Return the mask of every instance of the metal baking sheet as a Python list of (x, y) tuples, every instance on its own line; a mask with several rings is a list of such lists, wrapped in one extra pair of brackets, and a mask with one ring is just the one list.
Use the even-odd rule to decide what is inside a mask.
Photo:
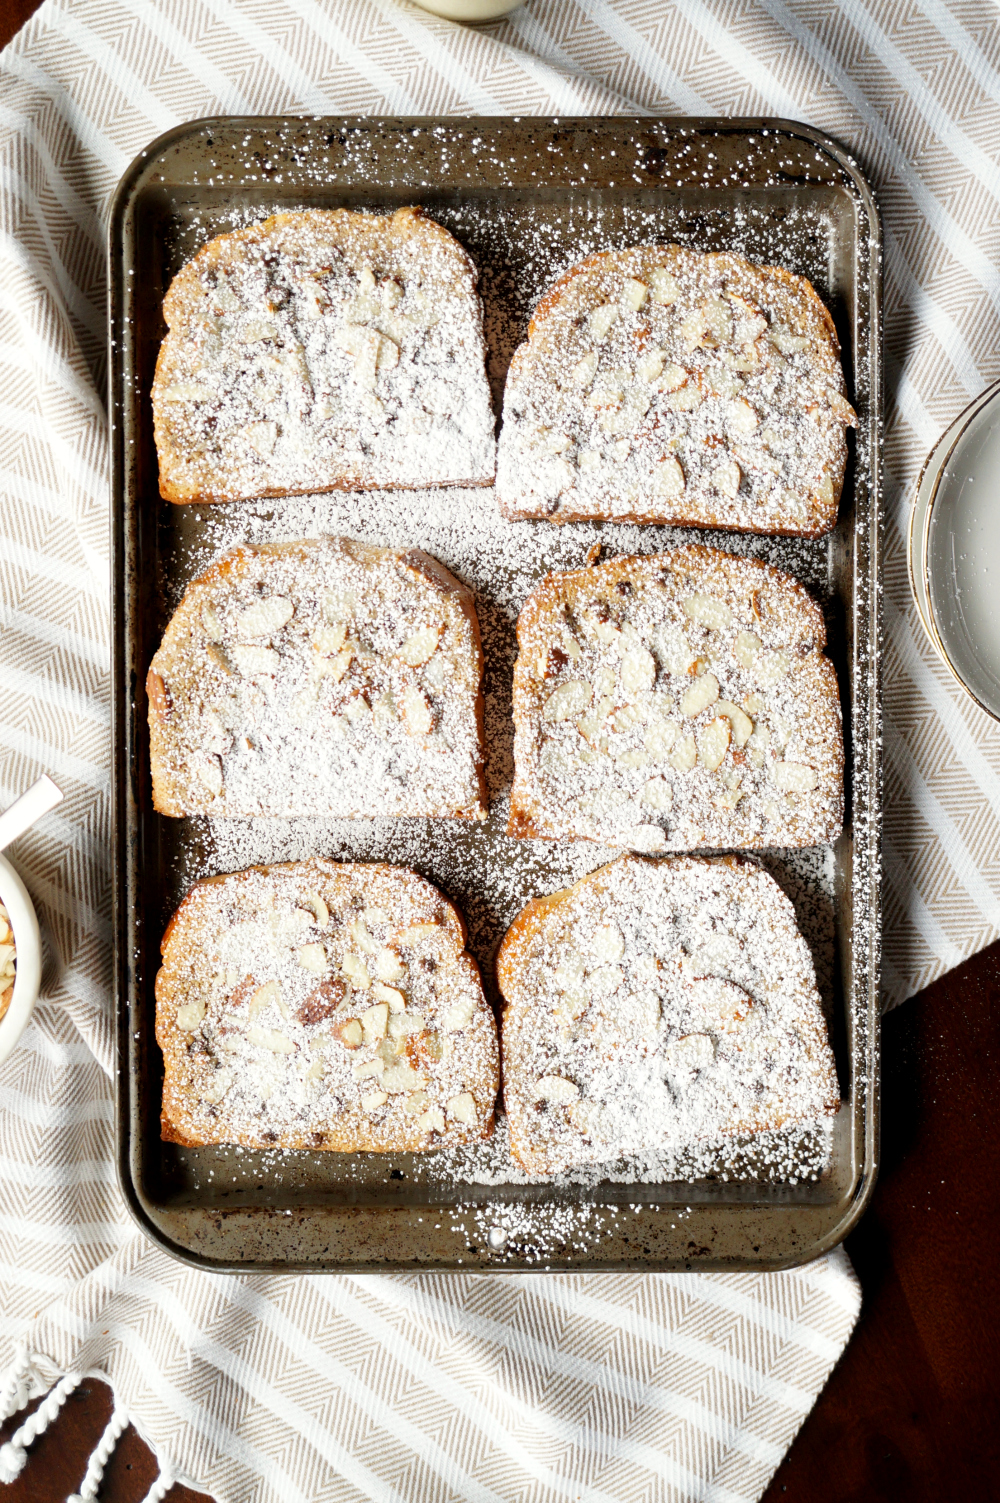
[[(223, 118), (184, 125), (152, 143), (121, 180), (110, 219), (110, 402), (112, 415), (116, 870), (114, 922), (119, 1040), (117, 1119), (120, 1178), (130, 1209), (148, 1236), (174, 1255), (216, 1271), (310, 1270), (773, 1269), (802, 1262), (839, 1241), (859, 1217), (874, 1184), (878, 1151), (878, 987), (880, 778), (880, 223), (868, 185), (844, 150), (815, 131), (787, 121), (604, 119), (353, 120)], [(792, 898), (816, 959), (844, 1095), (826, 1166), (808, 1173), (808, 1149), (766, 1163), (755, 1147), (639, 1182), (624, 1176), (539, 1183), (506, 1172), (500, 1137), (479, 1155), (348, 1155), (178, 1148), (158, 1136), (162, 1063), (153, 1035), (155, 977), (165, 922), (193, 880), (212, 872), (313, 854), (411, 863), (460, 904), (493, 1003), (493, 952), (526, 899), (562, 887), (612, 854), (587, 843), (511, 842), (504, 833), (511, 769), (510, 685), (517, 609), (533, 580), (550, 567), (577, 567), (597, 540), (605, 553), (661, 551), (693, 535), (677, 528), (499, 522), (490, 491), (339, 495), (176, 508), (159, 499), (149, 393), (162, 326), (161, 298), (177, 268), (211, 236), (281, 208), (349, 206), (383, 210), (418, 202), (462, 241), (478, 265), (497, 412), (507, 365), (538, 296), (560, 270), (596, 249), (651, 240), (734, 251), (809, 276), (835, 317), (858, 424), (836, 531), (817, 542), (702, 533), (704, 541), (774, 561), (799, 576), (823, 604), (845, 712), (848, 825), (832, 850), (763, 853), (765, 863)], [(147, 665), (187, 581), (228, 545), (333, 532), (425, 547), (473, 586), (484, 634), (491, 815), (485, 827), (450, 821), (226, 821), (162, 819), (151, 808), (144, 684)]]

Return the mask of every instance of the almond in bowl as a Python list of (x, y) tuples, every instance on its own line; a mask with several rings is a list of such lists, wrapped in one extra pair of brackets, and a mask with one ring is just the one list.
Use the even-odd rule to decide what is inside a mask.
[(28, 1023), (38, 996), (41, 976), (41, 942), (36, 914), (27, 890), (11, 863), (0, 854), (0, 1064), (11, 1053)]
[(0, 901), (0, 1022), (5, 1017), (13, 997), (16, 968), (16, 948), (9, 914), (4, 904)]

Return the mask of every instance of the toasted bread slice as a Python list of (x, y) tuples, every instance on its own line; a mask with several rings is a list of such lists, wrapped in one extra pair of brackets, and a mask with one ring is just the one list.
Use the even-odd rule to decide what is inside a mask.
[(821, 611), (801, 584), (772, 565), (692, 544), (662, 555), (617, 558), (605, 564), (545, 577), (520, 611), (514, 680), (515, 766), (509, 832), (526, 837), (586, 839), (648, 852), (727, 847), (800, 846), (832, 841), (842, 827), (844, 758), (836, 670), (823, 655), (825, 629)]
[(234, 1142), (249, 1147), (391, 1152), (420, 1151), (480, 1139), (491, 1131), (499, 1076), (496, 1030), (474, 959), (465, 950), (465, 928), (459, 912), (429, 882), (404, 867), (311, 861), (251, 869), (202, 881), (189, 893), (166, 929), (156, 987), (156, 1037), (165, 1058), (162, 1137), (189, 1146)]
[(817, 1121), (839, 1109), (839, 1091), (809, 950), (796, 925), (793, 907), (772, 878), (753, 863), (735, 857), (650, 859), (626, 855), (565, 890), (531, 902), (512, 924), (498, 952), (498, 980), (507, 1004), (502, 1019), (503, 1079), (513, 1154), (530, 1174), (552, 1174), (579, 1165), (652, 1157), (699, 1143)]
[(161, 814), (231, 816), (445, 816), (486, 819), (482, 740), (482, 650), (472, 594), (431, 557), (416, 550), (405, 553), (329, 537), (233, 549), (189, 585), (152, 661), (147, 679), (154, 806)]
[(596, 254), (567, 271), (541, 301), (508, 371), (498, 456), (497, 493), (504, 515), (566, 521), (610, 519), (675, 524), (816, 537), (835, 525), (846, 460), (845, 426), (856, 421), (844, 391), (838, 341), (831, 317), (809, 282), (778, 267), (760, 267), (731, 254), (701, 254), (668, 244)]
[(485, 348), (476, 272), (469, 255), (445, 229), (413, 207), (387, 216), (343, 210), (283, 213), (212, 240), (175, 276), (163, 304), (169, 331), (160, 349), (152, 392), (161, 495), (176, 503), (205, 502), (330, 490), (491, 484), (495, 472), (494, 421), (485, 370)]

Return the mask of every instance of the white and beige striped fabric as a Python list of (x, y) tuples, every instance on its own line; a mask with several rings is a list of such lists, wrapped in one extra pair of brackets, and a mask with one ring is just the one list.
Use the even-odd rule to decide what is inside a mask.
[(858, 1289), (843, 1253), (800, 1271), (770, 1276), (320, 1277), (244, 1281), (192, 1273), (151, 1248), (130, 1226), (114, 1182), (110, 1088), (107, 534), (103, 218), (116, 179), (148, 139), (183, 119), (220, 112), (777, 114), (806, 120), (851, 144), (878, 189), (887, 231), (887, 789), (886, 996), (896, 1003), (996, 936), (1000, 917), (1000, 745), (991, 724), (957, 692), (922, 638), (907, 592), (904, 534), (907, 501), (925, 451), (964, 404), (1000, 372), (1000, 29), (990, 0), (538, 0), (506, 22), (473, 32), (435, 20), (401, 0), (49, 0), (0, 59), (0, 690), (0, 802), (48, 768), (66, 789), (67, 801), (14, 851), (39, 905), (49, 945), (44, 1000), (22, 1046), (0, 1071), (0, 1414), (63, 1373), (102, 1371), (167, 1468), (192, 1480), (230, 1503), (475, 1500), (757, 1499), (847, 1340), (858, 1310)]

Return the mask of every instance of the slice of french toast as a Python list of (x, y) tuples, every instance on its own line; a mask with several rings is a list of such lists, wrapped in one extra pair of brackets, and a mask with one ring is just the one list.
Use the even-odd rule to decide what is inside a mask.
[(156, 987), (156, 1036), (164, 1057), (162, 1137), (189, 1146), (235, 1142), (248, 1147), (390, 1152), (421, 1151), (482, 1138), (491, 1132), (498, 1084), (498, 1049), (493, 1015), (485, 1001), (475, 960), (464, 950), (465, 928), (459, 912), (432, 884), (404, 867), (316, 860), (250, 869), (201, 881), (188, 895), (166, 929)]
[(331, 536), (288, 543), (240, 547), (223, 556), (190, 584), (149, 667), (147, 685), (154, 806), (167, 815), (368, 817), (409, 815), (485, 819), (480, 635), (472, 593), (435, 560), (416, 549), (405, 553)]
[(578, 881), (573, 887), (530, 902), (510, 927), (498, 953), (497, 972), (506, 1005), (501, 1024), (504, 1094), (513, 1154), (529, 1173), (548, 1176), (580, 1165), (649, 1160), (699, 1144), (818, 1121), (839, 1110), (839, 1089), (809, 949), (798, 930), (793, 907), (772, 878), (754, 863), (736, 857), (663, 859), (625, 856)]
[(652, 853), (693, 849), (808, 845), (831, 842), (842, 828), (844, 754), (837, 677), (823, 651), (826, 635), (821, 610), (798, 580), (769, 564), (692, 544), (665, 554), (612, 559), (607, 563), (545, 577), (520, 610), (513, 694), (515, 768), (509, 833), (532, 838), (587, 839)]
[(595, 255), (570, 268), (542, 299), (508, 370), (498, 454), (497, 493), (504, 515), (564, 522), (591, 519), (671, 523), (765, 533), (818, 536), (835, 525), (847, 457), (845, 428), (856, 420), (846, 394), (833, 319), (809, 282), (779, 267), (758, 266), (730, 253), (701, 254), (675, 245), (642, 245)]
[(452, 235), (418, 208), (403, 208), (390, 215), (343, 210), (313, 210), (279, 214), (212, 240), (176, 274), (163, 303), (168, 332), (160, 349), (152, 392), (161, 495), (176, 503), (206, 502), (323, 491), (491, 484), (495, 466), (494, 419), (486, 376), (482, 313), (474, 263)]

